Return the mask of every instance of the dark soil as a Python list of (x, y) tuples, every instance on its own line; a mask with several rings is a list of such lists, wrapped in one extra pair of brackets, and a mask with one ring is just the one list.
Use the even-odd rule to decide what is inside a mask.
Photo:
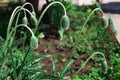
[[(54, 60), (56, 61), (57, 65), (57, 70), (56, 75), (59, 71), (60, 73), (63, 67), (64, 68), (65, 65), (69, 60), (72, 56), (71, 57), (72, 53), (71, 55), (72, 50), (69, 48), (65, 46), (63, 47), (58, 47), (60, 42), (62, 42), (62, 41), (54, 39), (43, 39), (39, 41), (39, 45), (38, 49), (35, 50), (41, 55), (48, 54), (55, 55)], [(75, 72), (77, 69), (78, 71), (79, 65), (80, 67), (83, 61), (84, 61), (90, 56), (89, 53), (79, 53), (79, 58), (77, 58), (73, 64), (70, 66), (74, 69), (70, 71), (72, 72), (70, 72), (66, 75), (68, 76), (72, 76)], [(50, 74), (51, 74), (52, 68), (52, 64), (50, 59), (49, 58), (45, 59), (41, 62), (44, 63), (43, 69), (47, 70), (47, 73)], [(79, 75), (88, 75), (90, 72), (89, 68), (93, 66), (94, 63), (91, 59), (91, 61), (87, 63), (86, 67), (80, 71)]]

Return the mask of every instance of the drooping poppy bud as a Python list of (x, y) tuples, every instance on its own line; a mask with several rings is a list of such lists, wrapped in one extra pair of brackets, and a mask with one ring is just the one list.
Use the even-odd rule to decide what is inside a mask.
[(36, 24), (37, 26), (37, 20), (36, 16), (32, 15), (31, 14), (31, 19), (35, 26)]
[(38, 38), (36, 36), (32, 36), (30, 42), (31, 47), (35, 49), (38, 48)]
[(105, 74), (106, 72), (107, 74), (108, 67), (106, 60), (102, 62), (102, 68)]
[(108, 27), (108, 22), (105, 16), (102, 17), (103, 26), (106, 28)]
[(67, 15), (63, 15), (65, 16), (62, 16), (60, 24), (61, 24), (61, 28), (62, 27), (66, 30), (68, 30), (70, 25), (69, 17)]
[(32, 11), (32, 15), (36, 17), (36, 15), (35, 11)]
[(27, 25), (28, 21), (27, 17), (25, 17), (27, 16), (23, 17), (22, 22), (23, 24)]

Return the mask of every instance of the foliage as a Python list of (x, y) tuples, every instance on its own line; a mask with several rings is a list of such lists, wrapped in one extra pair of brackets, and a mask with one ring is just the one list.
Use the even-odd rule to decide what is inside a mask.
[[(50, 3), (40, 16), (38, 20), (37, 19), (33, 9), (32, 13), (23, 6), (27, 5), (31, 5), (30, 3), (26, 3), (22, 6), (18, 7), (14, 10), (12, 15), (8, 24), (6, 36), (5, 38), (0, 37), (0, 79), (3, 80), (37, 80), (41, 79), (60, 80), (64, 80), (67, 73), (74, 69), (70, 66), (76, 61), (74, 60), (79, 58), (79, 54), (83, 53), (85, 52), (90, 54), (91, 56), (86, 59), (86, 61), (81, 64), (76, 72), (71, 76), (71, 80), (102, 80), (111, 79), (116, 80), (120, 78), (120, 54), (119, 56), (120, 51), (120, 47), (110, 35), (106, 27), (108, 24), (104, 16), (101, 18), (98, 17), (96, 11), (101, 11), (103, 15), (103, 13), (102, 10), (99, 8), (94, 9), (88, 8), (87, 12), (80, 11), (75, 6), (68, 2), (63, 2), (63, 4), (59, 0), (55, 2), (54, 1)], [(40, 55), (34, 51), (38, 46), (38, 41), (37, 37), (41, 38), (45, 37), (43, 33), (36, 34), (38, 30), (38, 27), (44, 14), (53, 4), (57, 4), (52, 7), (53, 11), (50, 15), (52, 24), (58, 25), (59, 23), (60, 27), (58, 31), (60, 36), (60, 39), (64, 42), (60, 44), (59, 43), (58, 47), (66, 46), (67, 47), (71, 49), (72, 49), (72, 55), (70, 59), (68, 61), (65, 66), (61, 66), (63, 67), (61, 71), (57, 73), (57, 69), (56, 60), (54, 59), (55, 55)], [(90, 72), (89, 75), (85, 75), (81, 76), (77, 74), (84, 68), (87, 63), (91, 59), (95, 61), (94, 69), (93, 67), (90, 68)], [(52, 63), (52, 73), (47, 75), (47, 71), (42, 69), (42, 68), (44, 64), (40, 62), (41, 60), (46, 58), (50, 58)], [(35, 24), (35, 29), (31, 29), (27, 26), (28, 22), (26, 15), (26, 11), (27, 12), (29, 13), (31, 17), (31, 21)], [(68, 29), (69, 25), (69, 20), (68, 16), (70, 17), (70, 21), (71, 23), (70, 28), (68, 31), (64, 32), (67, 27)], [(19, 34), (20, 32), (20, 37), (16, 36), (18, 32)], [(27, 29), (28, 30), (26, 33), (24, 28), (23, 27)], [(61, 13), (57, 14), (56, 13), (57, 11)], [(61, 17), (62, 16), (62, 20), (60, 24)], [(62, 8), (65, 11), (61, 11)], [(66, 19), (63, 19), (64, 15)], [(49, 49), (49, 45), (45, 45), (48, 47)], [(102, 71), (101, 69), (100, 67), (102, 67)], [(64, 3), (65, 7), (63, 6)], [(31, 47), (29, 45), (30, 43)], [(58, 57), (60, 57), (59, 54)], [(56, 5), (59, 4), (61, 5)], [(68, 13), (65, 12), (67, 11)], [(28, 33), (30, 32), (31, 34)], [(107, 64), (108, 61), (108, 66)]]

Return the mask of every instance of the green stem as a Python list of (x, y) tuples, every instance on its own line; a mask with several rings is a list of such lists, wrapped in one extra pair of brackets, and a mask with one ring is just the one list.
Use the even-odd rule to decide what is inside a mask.
[[(22, 26), (26, 28), (30, 31), (31, 35), (34, 36), (34, 34), (32, 30), (26, 25), (24, 24), (20, 24), (18, 25), (11, 31), (9, 35), (10, 35), (18, 28)], [(14, 36), (13, 35), (13, 37), (14, 37)]]
[(33, 11), (35, 11), (33, 5), (30, 3), (29, 2), (25, 3), (22, 7), (25, 7), (26, 5), (30, 5)]
[[(17, 13), (22, 10), (26, 11), (31, 14), (30, 15), (32, 15), (30, 11), (24, 8), (25, 7), (25, 5), (30, 5), (34, 11), (34, 8), (33, 5), (31, 3), (25, 3), (23, 6), (19, 6), (15, 8), (11, 16), (10, 20), (9, 20), (8, 29), (7, 30), (6, 40), (10, 31), (13, 21)], [(26, 16), (26, 13), (25, 13), (25, 16)], [(16, 24), (17, 24), (17, 21)], [(18, 17), (18, 18), (20, 18)], [(19, 16), (19, 15), (18, 15)], [(18, 20), (17, 20), (18, 21)]]
[(0, 71), (0, 76), (1, 78), (3, 73), (2, 72), (5, 65), (7, 61), (7, 56), (5, 56), (2, 60), (4, 61), (0, 64), (2, 64), (0, 68), (1, 68)]
[(14, 19), (16, 12), (20, 7), (21, 9), (21, 6), (19, 6), (15, 8), (13, 12), (9, 21), (8, 28), (7, 27), (7, 32), (6, 39), (7, 39), (10, 29), (12, 25), (12, 23)]
[(20, 69), (18, 77), (18, 80), (21, 80), (22, 72), (22, 70), (25, 64), (26, 59), (31, 49), (30, 47), (29, 47), (24, 57), (22, 63), (21, 61), (21, 66), (19, 67)]
[(81, 32), (85, 31), (84, 30), (84, 26), (85, 27), (91, 16), (92, 16), (95, 11), (101, 11), (104, 16), (103, 10), (102, 12), (102, 9), (98, 8), (95, 8), (90, 14), (85, 22), (82, 27)]
[[(28, 4), (31, 5), (32, 9), (34, 10), (34, 8), (31, 3), (25, 3), (23, 6), (19, 6), (14, 9), (13, 13), (12, 13), (10, 20), (9, 20), (8, 29), (7, 29), (7, 35), (6, 35), (6, 38), (9, 33), (10, 29), (12, 25), (12, 23), (18, 11), (20, 11), (21, 9), (19, 9), (20, 8), (22, 7), (23, 8), (25, 5), (28, 5)], [(18, 9), (19, 9), (19, 10)], [(18, 11), (17, 10), (18, 10)], [(17, 12), (16, 11), (17, 11)]]
[(59, 4), (63, 7), (65, 16), (66, 14), (66, 9), (62, 3), (58, 1), (53, 1), (55, 2), (50, 3), (45, 9), (42, 13), (40, 17), (39, 16), (38, 24), (36, 25), (34, 33), (36, 34), (38, 27), (46, 11), (54, 4)]
[[(8, 37), (8, 35), (10, 31), (10, 28), (11, 28), (14, 19), (14, 20), (17, 13), (20, 12), (22, 9), (23, 11), (27, 11), (31, 15), (32, 15), (31, 12), (27, 9), (20, 6), (18, 7), (13, 11), (10, 21), (9, 20), (8, 29), (7, 29), (7, 35), (6, 36)], [(21, 7), (21, 8), (20, 7)], [(20, 9), (19, 8), (20, 8)], [(18, 9), (18, 10), (17, 10)], [(7, 39), (7, 38), (6, 39)]]
[[(9, 36), (11, 37), (9, 34), (10, 33), (10, 29), (12, 25), (13, 20), (15, 18), (16, 15), (20, 11), (23, 10), (23, 11), (27, 11), (31, 15), (32, 15), (30, 11), (24, 8), (20, 8), (20, 7), (16, 8), (13, 12), (11, 19), (10, 18), (9, 25), (8, 25), (8, 29), (7, 29), (7, 37), (6, 37), (6, 40), (4, 45), (5, 48), (7, 46), (7, 42), (8, 42), (9, 38), (8, 38)], [(20, 8), (19, 10), (18, 8)], [(18, 9), (18, 10), (17, 9)], [(17, 10), (17, 11), (16, 10)], [(14, 14), (14, 15), (13, 15)], [(17, 22), (16, 22), (17, 23)], [(9, 35), (9, 36), (8, 36)]]
[(104, 54), (100, 52), (96, 52), (92, 54), (82, 65), (76, 72), (75, 74), (78, 74), (80, 71), (81, 70), (83, 69), (90, 59), (94, 57), (96, 55), (101, 55), (104, 59), (106, 61)]
[[(10, 36), (13, 32), (16, 32), (16, 29), (22, 26), (26, 28), (30, 31), (31, 35), (34, 36), (34, 34), (30, 28), (26, 25), (22, 24), (18, 25), (10, 32)], [(15, 79), (16, 80), (21, 80), (16, 77), (17, 75), (16, 70), (15, 72), (16, 68), (16, 66), (15, 68), (13, 63), (13, 68), (14, 68), (13, 72), (15, 76), (14, 75)], [(19, 76), (20, 78), (21, 75), (21, 71)], [(13, 57), (12, 59), (12, 64), (13, 62)], [(14, 34), (13, 38), (15, 36)], [(12, 58), (12, 53), (11, 56)], [(29, 51), (29, 50), (28, 49), (28, 51)], [(27, 54), (28, 54), (28, 53), (27, 52)]]
[[(28, 2), (24, 4), (21, 8), (23, 8), (23, 10), (26, 5), (30, 5), (33, 11), (34, 11), (34, 8), (32, 4)], [(19, 11), (16, 21), (16, 25), (15, 25), (16, 27), (19, 19), (20, 13)], [(24, 14), (26, 18), (26, 13), (24, 9)], [(27, 11), (28, 13), (28, 10)], [(30, 13), (30, 12), (29, 11), (29, 13)], [(15, 31), (15, 33), (16, 33), (16, 32)], [(15, 34), (14, 33), (14, 35), (15, 35)]]

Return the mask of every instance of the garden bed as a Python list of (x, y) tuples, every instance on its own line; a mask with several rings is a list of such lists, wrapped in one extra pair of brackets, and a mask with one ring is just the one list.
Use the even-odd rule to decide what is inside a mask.
[[(8, 16), (3, 17), (2, 16), (3, 20), (0, 24), (0, 28), (4, 30), (7, 28), (3, 27), (9, 24), (7, 31), (7, 35), (6, 36), (6, 31), (1, 31), (0, 44), (1, 44), (0, 49), (0, 79), (4, 80), (8, 79), (9, 80), (43, 80), (47, 79), (54, 80), (118, 80), (120, 77), (120, 47), (116, 42), (114, 38), (110, 34), (110, 33), (106, 27), (110, 26), (112, 26), (108, 24), (103, 12), (100, 8), (94, 8), (97, 6), (88, 7), (90, 6), (84, 7), (77, 7), (67, 2), (62, 2), (66, 7), (67, 11), (67, 13), (65, 13), (66, 11), (61, 11), (61, 10), (65, 9), (62, 4), (61, 2), (56, 1), (52, 3), (56, 4), (55, 3), (62, 5), (62, 7), (56, 5), (49, 9), (50, 14), (46, 13), (42, 20), (42, 23), (39, 25), (40, 22), (37, 19), (33, 9), (33, 12), (29, 12), (31, 16), (31, 22), (35, 24), (33, 26), (37, 26), (39, 28), (29, 28), (27, 25), (31, 26), (27, 21), (27, 18), (25, 14), (21, 12), (22, 16), (16, 13), (17, 16), (12, 18), (14, 19), (9, 23), (7, 23), (3, 24), (3, 22), (8, 21)], [(102, 17), (98, 17), (98, 16), (101, 11), (102, 13)], [(46, 21), (46, 16), (51, 16), (47, 18), (48, 23), (44, 22)], [(19, 8), (24, 10), (22, 11), (28, 11), (24, 8)], [(55, 13), (58, 11), (59, 15)], [(5, 12), (1, 14), (4, 15)], [(4, 20), (5, 17), (6, 17), (6, 20)], [(17, 28), (16, 26), (17, 23)]]

